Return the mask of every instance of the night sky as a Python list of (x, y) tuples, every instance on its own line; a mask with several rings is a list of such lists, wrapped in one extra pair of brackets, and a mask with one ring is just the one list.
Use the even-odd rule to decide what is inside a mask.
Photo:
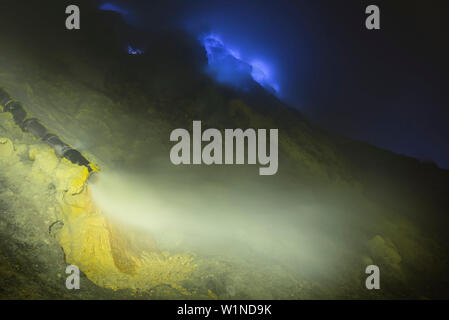
[[(125, 1), (99, 1), (113, 3), (127, 11), (127, 21), (139, 27), (155, 30), (177, 27), (196, 35), (206, 30), (220, 36), (221, 40), (248, 61), (260, 60), (269, 70), (271, 79), (279, 86), (279, 97), (328, 130), (390, 150), (426, 161), (433, 161), (441, 167), (449, 168), (449, 131), (446, 127), (449, 120), (448, 74), (449, 68), (449, 49), (447, 33), (449, 29), (449, 1), (443, 0), (371, 1), (349, 0), (342, 1), (328, 0), (305, 0), (301, 1), (259, 0)], [(371, 4), (379, 5), (381, 12), (381, 31), (369, 31), (365, 29), (365, 7)]]

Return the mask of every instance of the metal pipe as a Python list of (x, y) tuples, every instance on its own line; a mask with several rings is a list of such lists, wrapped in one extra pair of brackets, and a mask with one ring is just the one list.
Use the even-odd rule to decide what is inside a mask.
[(8, 93), (2, 89), (0, 87), (0, 105), (4, 106), (5, 105), (9, 102), (12, 101), (12, 100)]
[(14, 101), (10, 100), (4, 105), (4, 109), (3, 112), (10, 112), (13, 116), (13, 118), (15, 122), (18, 126), (22, 127), (23, 122), (25, 119), (27, 115), (21, 103)]
[(0, 88), (0, 105), (3, 106), (1, 111), (11, 113), (15, 122), (23, 131), (32, 133), (33, 135), (47, 143), (52, 148), (59, 157), (63, 157), (74, 163), (88, 168), (89, 172), (94, 172), (91, 163), (78, 151), (74, 149), (69, 145), (65, 143), (56, 135), (48, 132), (46, 128), (35, 118), (27, 118), (27, 114), (21, 103), (13, 100), (7, 92), (2, 88)]
[(46, 128), (35, 118), (29, 118), (24, 121), (22, 127), (24, 131), (32, 133), (32, 134), (41, 139), (43, 139), (47, 134), (48, 133)]

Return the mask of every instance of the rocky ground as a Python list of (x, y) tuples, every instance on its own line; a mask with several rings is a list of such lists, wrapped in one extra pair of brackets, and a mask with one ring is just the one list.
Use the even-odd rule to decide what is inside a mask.
[[(204, 63), (200, 48), (184, 34), (151, 35), (152, 49), (142, 57), (128, 56), (123, 50), (120, 37), (115, 38), (113, 31), (126, 27), (114, 17), (96, 16), (88, 21), (99, 31), (68, 35), (53, 29), (51, 11), (46, 20), (48, 24), (37, 32), (35, 26), (39, 22), (30, 8), (29, 17), (17, 28), (7, 15), (0, 16), (0, 86), (24, 104), (29, 114), (37, 118), (51, 131), (80, 151), (104, 173), (122, 172), (137, 173), (148, 181), (148, 198), (154, 197), (192, 219), (205, 218), (212, 238), (190, 237), (187, 225), (176, 224), (170, 232), (143, 233), (114, 221), (92, 201), (84, 169), (57, 157), (49, 147), (17, 126), (9, 113), (0, 113), (0, 299), (174, 299), (181, 298), (216, 299), (445, 298), (449, 297), (447, 219), (448, 203), (446, 195), (449, 182), (448, 172), (435, 166), (326, 133), (310, 124), (303, 116), (262, 91), (248, 94), (221, 87), (200, 72), (197, 64)], [(168, 160), (170, 147), (169, 134), (175, 128), (190, 128), (193, 120), (200, 119), (210, 128), (279, 128), (280, 169), (278, 175), (262, 180), (254, 167), (232, 168), (174, 168)], [(382, 291), (367, 291), (364, 286), (366, 264), (378, 264), (382, 271)], [(65, 286), (65, 267), (70, 264), (79, 265), (82, 272), (81, 289), (69, 291)], [(132, 185), (123, 183), (117, 187), (132, 200), (141, 201)], [(213, 242), (222, 236), (231, 242)], [(22, 15), (28, 12), (17, 5)]]

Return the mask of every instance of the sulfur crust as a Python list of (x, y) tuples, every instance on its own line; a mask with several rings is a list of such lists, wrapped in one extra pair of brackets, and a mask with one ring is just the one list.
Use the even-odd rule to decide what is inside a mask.
[(57, 190), (57, 197), (63, 213), (62, 220), (64, 224), (62, 228), (55, 236), (64, 250), (66, 262), (77, 266), (92, 281), (99, 286), (116, 290), (121, 289), (130, 289), (138, 291), (147, 290), (160, 285), (169, 285), (185, 295), (191, 294), (181, 286), (181, 282), (189, 279), (196, 266), (192, 255), (186, 254), (172, 254), (159, 252), (154, 240), (149, 235), (144, 235), (138, 239), (133, 234), (133, 230), (123, 228), (107, 218), (94, 204), (89, 194), (89, 188), (86, 183), (89, 173), (87, 168), (73, 164), (65, 159), (58, 159), (52, 150), (44, 146), (33, 146), (29, 152), (30, 159), (34, 160), (32, 174), (36, 180), (52, 180)]

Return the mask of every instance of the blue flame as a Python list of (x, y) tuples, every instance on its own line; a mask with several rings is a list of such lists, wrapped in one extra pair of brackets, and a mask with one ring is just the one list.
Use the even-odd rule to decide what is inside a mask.
[(144, 51), (140, 49), (132, 47), (131, 45), (128, 45), (127, 50), (130, 55), (140, 55), (144, 53)]
[[(111, 2), (106, 2), (101, 4), (98, 8), (99, 10), (106, 11), (110, 11), (115, 12), (120, 14), (128, 24), (133, 24), (135, 19), (133, 13), (120, 6), (115, 4)], [(130, 45), (129, 44), (126, 48), (127, 53), (131, 55), (141, 55), (145, 52), (142, 49), (136, 48)]]
[(251, 75), (254, 80), (264, 87), (270, 87), (277, 93), (279, 93), (279, 86), (275, 83), (272, 80), (271, 72), (270, 68), (267, 64), (262, 61), (258, 60), (255, 60), (250, 63), (252, 70)]
[(214, 34), (210, 34), (199, 37), (206, 51), (208, 62), (208, 71), (214, 75), (218, 82), (230, 84), (236, 87), (246, 90), (251, 86), (251, 79), (255, 81), (267, 90), (275, 94), (279, 94), (279, 86), (273, 79), (272, 73), (268, 64), (261, 60), (257, 60), (249, 61), (243, 58), (239, 51), (232, 48), (227, 47), (218, 35)]
[(129, 12), (126, 10), (122, 8), (117, 5), (112, 3), (107, 2), (100, 5), (99, 9), (105, 11), (111, 11), (116, 12), (124, 16), (128, 15)]

